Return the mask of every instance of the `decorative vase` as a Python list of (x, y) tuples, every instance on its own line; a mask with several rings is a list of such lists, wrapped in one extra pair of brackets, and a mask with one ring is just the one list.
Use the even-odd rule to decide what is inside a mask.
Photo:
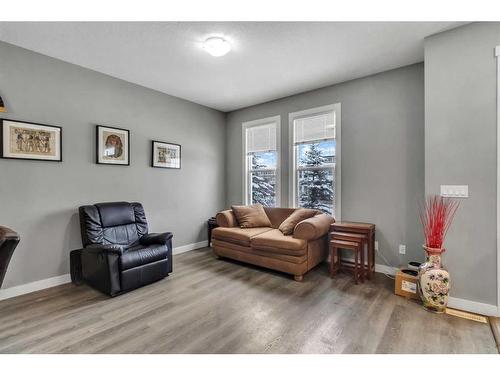
[(419, 267), (419, 292), (424, 306), (427, 310), (438, 313), (442, 313), (445, 312), (447, 306), (450, 286), (450, 276), (447, 270), (442, 266), (441, 257), (445, 249), (430, 248), (423, 245), (426, 252), (426, 262)]

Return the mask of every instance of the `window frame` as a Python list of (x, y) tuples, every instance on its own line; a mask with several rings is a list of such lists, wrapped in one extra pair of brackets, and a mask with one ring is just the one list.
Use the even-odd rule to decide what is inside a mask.
[(294, 139), (295, 134), (294, 121), (301, 118), (305, 118), (323, 114), (329, 112), (335, 112), (335, 133), (336, 148), (335, 151), (335, 208), (334, 216), (337, 221), (341, 221), (341, 103), (334, 103), (336, 104), (327, 105), (289, 113), (289, 160), (290, 164), (289, 171), (289, 207), (296, 208), (298, 203), (297, 194), (297, 172), (300, 168), (296, 166), (297, 160), (296, 149)]
[[(271, 123), (275, 123), (276, 127), (276, 149), (277, 154), (276, 163), (276, 208), (281, 206), (281, 115), (277, 115), (255, 120), (243, 122), (242, 125), (242, 203), (246, 205), (251, 204), (249, 201), (249, 175), (251, 171), (248, 167), (246, 132), (249, 128), (260, 126)], [(269, 169), (263, 169), (264, 171)]]

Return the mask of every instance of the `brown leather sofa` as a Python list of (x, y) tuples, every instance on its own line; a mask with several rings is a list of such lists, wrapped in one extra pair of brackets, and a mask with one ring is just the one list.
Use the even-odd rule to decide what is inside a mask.
[(297, 224), (292, 235), (285, 236), (278, 228), (283, 221), (297, 209), (290, 208), (274, 208), (264, 207), (265, 211), (273, 227), (245, 228), (239, 228), (236, 218), (231, 209), (217, 213), (216, 219), (219, 226), (212, 231), (212, 242), (213, 250), (216, 256), (229, 258), (280, 271), (294, 275), (295, 281), (302, 281), (304, 274), (327, 258), (328, 249), (328, 233), (330, 225), (335, 221), (332, 217), (319, 211), (316, 215)]

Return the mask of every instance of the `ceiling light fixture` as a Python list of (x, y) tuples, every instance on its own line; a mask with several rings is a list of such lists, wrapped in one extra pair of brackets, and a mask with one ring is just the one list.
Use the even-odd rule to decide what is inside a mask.
[(220, 37), (211, 37), (206, 39), (203, 45), (203, 49), (212, 56), (217, 57), (223, 56), (228, 53), (231, 49), (230, 43), (226, 40)]

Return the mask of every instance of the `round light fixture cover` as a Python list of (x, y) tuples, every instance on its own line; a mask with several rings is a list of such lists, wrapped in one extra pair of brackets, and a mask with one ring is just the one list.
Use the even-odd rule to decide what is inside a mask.
[(217, 57), (223, 56), (227, 54), (231, 50), (231, 46), (229, 42), (223, 38), (219, 37), (211, 37), (207, 39), (203, 44), (203, 48), (211, 55)]

